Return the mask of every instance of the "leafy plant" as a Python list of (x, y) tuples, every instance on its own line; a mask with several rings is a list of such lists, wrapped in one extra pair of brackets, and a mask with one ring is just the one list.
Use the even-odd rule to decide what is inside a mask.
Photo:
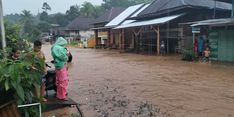
[(76, 114), (72, 113), (69, 117), (81, 117), (77, 114)]
[(195, 52), (194, 53), (193, 49), (185, 49), (183, 50), (182, 51), (182, 60), (189, 61), (197, 61), (197, 58)]
[(71, 45), (76, 46), (81, 42), (76, 41), (72, 41), (70, 44)]
[[(37, 57), (35, 53), (30, 53), (30, 56), (22, 56), (22, 59), (13, 61), (15, 60), (4, 59), (0, 61), (0, 80), (1, 84), (3, 84), (6, 91), (14, 89), (15, 93), (13, 95), (17, 101), (17, 104), (27, 104), (39, 101), (38, 97), (35, 97), (35, 87), (41, 86), (40, 85), (41, 79), (40, 79), (44, 72), (43, 70), (44, 68), (44, 61), (41, 59)], [(35, 109), (25, 109), (24, 112), (25, 116), (30, 115), (35, 115)], [(35, 69), (31, 66), (35, 66), (36, 69)]]

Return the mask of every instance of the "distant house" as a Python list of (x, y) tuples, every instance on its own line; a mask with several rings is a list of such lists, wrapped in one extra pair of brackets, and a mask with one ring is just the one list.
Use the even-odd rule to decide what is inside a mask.
[(192, 47), (192, 28), (188, 25), (180, 25), (181, 23), (190, 22), (208, 19), (216, 17), (217, 18), (221, 18), (229, 16), (231, 10), (231, 5), (226, 3), (218, 2), (211, 0), (155, 0), (146, 8), (135, 17), (131, 17), (127, 20), (135, 20), (135, 21), (127, 24), (123, 24), (113, 29), (122, 30), (123, 33), (121, 39), (122, 40), (120, 45), (124, 45), (120, 49), (126, 50), (130, 47), (132, 48), (130, 44), (131, 40), (134, 40), (134, 45), (133, 47), (137, 52), (153, 54), (159, 54), (161, 49), (160, 48), (161, 43), (164, 42), (165, 44), (165, 49), (167, 53), (175, 53), (179, 52), (184, 48), (188, 47)]
[(70, 24), (67, 25), (65, 30), (66, 34), (66, 39), (71, 40), (79, 40), (85, 43), (89, 37), (90, 38), (93, 34), (94, 36), (94, 32), (91, 30), (92, 26), (91, 24), (93, 24), (95, 20), (94, 18), (81, 17), (77, 17), (77, 18), (73, 20)]
[(54, 42), (55, 42), (56, 38), (56, 37), (61, 36), (65, 36), (65, 27), (63, 27), (57, 24), (51, 24), (50, 30), (50, 34), (51, 40), (49, 41)]
[[(234, 14), (233, 10), (234, 10), (233, 8), (232, 11), (231, 15), (228, 15), (232, 18), (228, 18), (210, 19), (201, 21), (193, 22), (189, 23), (192, 27), (198, 29), (202, 30), (205, 29), (203, 28), (208, 29), (208, 41), (209, 39), (208, 47), (210, 47), (211, 52), (210, 59), (216, 61), (234, 62), (234, 21), (233, 16), (234, 18)], [(222, 1), (230, 3), (232, 3), (232, 1), (230, 0), (219, 0), (217, 1)]]
[(123, 11), (124, 11), (125, 8), (118, 7), (114, 7), (109, 10), (106, 10), (101, 16), (97, 18), (95, 22), (93, 24), (94, 27), (92, 29), (94, 30), (95, 34), (95, 42), (96, 44), (94, 45), (98, 46), (102, 45), (103, 46), (108, 46), (107, 44), (110, 42), (107, 42), (111, 40), (109, 38), (110, 30), (105, 28), (105, 25), (108, 23), (114, 18), (118, 15)]
[[(128, 18), (131, 18), (136, 16), (142, 11), (150, 5), (148, 4), (137, 4), (139, 5), (134, 5), (129, 7), (126, 9), (116, 17), (107, 24), (104, 26), (108, 29), (110, 29), (110, 40), (108, 45), (109, 45), (108, 47), (113, 49), (118, 48), (123, 49), (121, 48), (129, 44), (129, 48), (133, 48), (134, 44), (134, 41), (131, 34), (129, 37), (128, 35), (123, 35), (123, 31), (122, 30), (114, 29), (115, 28), (118, 26), (131, 23), (137, 20), (128, 20)], [(125, 38), (130, 38), (128, 42), (121, 43), (124, 40), (120, 40), (122, 39), (121, 37), (123, 36), (128, 36)]]

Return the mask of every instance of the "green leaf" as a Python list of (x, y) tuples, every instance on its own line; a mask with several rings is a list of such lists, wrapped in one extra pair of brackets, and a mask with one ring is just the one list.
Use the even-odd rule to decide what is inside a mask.
[(8, 90), (9, 90), (10, 86), (9, 88), (9, 81), (7, 79), (5, 82), (5, 89)]
[(11, 82), (11, 84), (16, 90), (17, 86), (17, 82)]
[(29, 117), (29, 114), (26, 110), (25, 115), (25, 117)]
[(22, 87), (23, 86), (18, 85), (16, 91), (18, 95), (20, 98), (21, 99), (24, 101), (25, 101), (24, 95), (24, 91)]

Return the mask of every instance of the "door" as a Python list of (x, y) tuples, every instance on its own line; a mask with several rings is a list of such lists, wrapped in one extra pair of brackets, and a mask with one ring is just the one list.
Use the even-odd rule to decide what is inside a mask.
[(230, 31), (220, 31), (219, 45), (218, 54), (218, 60), (222, 61), (233, 62), (234, 62), (234, 31), (232, 30), (228, 30)]

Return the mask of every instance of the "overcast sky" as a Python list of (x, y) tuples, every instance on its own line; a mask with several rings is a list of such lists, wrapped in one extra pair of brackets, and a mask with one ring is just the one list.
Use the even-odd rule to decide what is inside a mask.
[(3, 11), (5, 16), (5, 14), (16, 13), (21, 13), (23, 9), (24, 10), (28, 10), (32, 12), (30, 13), (37, 14), (39, 10), (40, 13), (43, 10), (41, 9), (44, 2), (46, 2), (50, 5), (52, 10), (48, 12), (50, 13), (48, 14), (60, 12), (61, 13), (65, 13), (65, 11), (69, 9), (71, 5), (76, 5), (74, 4), (80, 5), (84, 2), (86, 1), (96, 5), (100, 5), (102, 2), (102, 0), (3, 0)]

